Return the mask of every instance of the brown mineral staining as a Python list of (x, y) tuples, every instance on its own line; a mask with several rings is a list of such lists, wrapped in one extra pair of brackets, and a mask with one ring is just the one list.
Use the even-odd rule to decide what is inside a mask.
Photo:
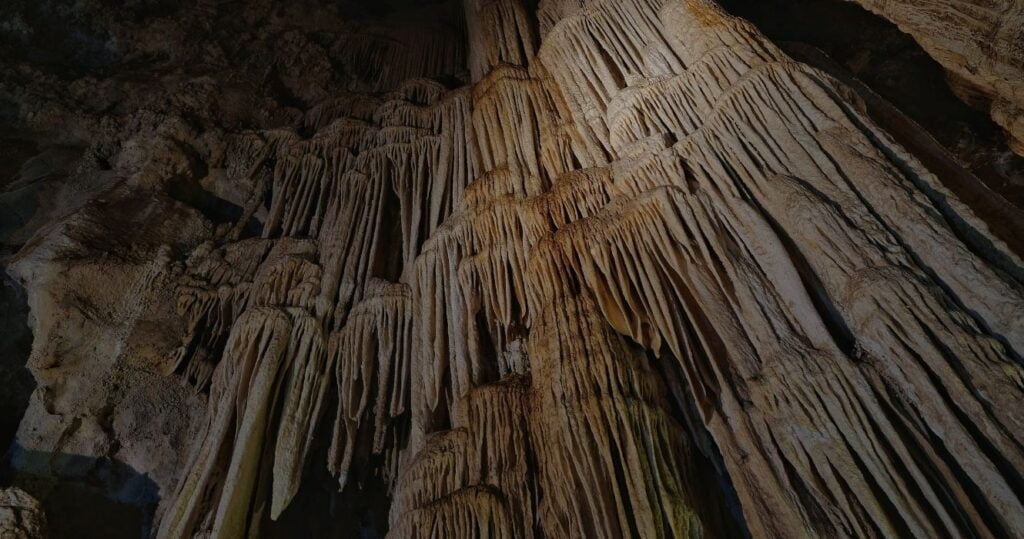
[[(146, 138), (131, 146), (137, 177), (96, 197), (23, 247), (11, 267), (28, 289), (37, 339), (31, 363), (49, 398), (25, 419), (59, 432), (63, 427), (41, 414), (83, 399), (74, 378), (45, 379), (81, 342), (103, 338), (90, 381), (145, 368), (183, 383), (185, 395), (146, 381), (186, 414), (171, 427), (189, 434), (178, 474), (162, 470), (158, 538), (256, 536), (291, 517), (324, 522), (334, 517), (305, 511), (303, 493), (318, 469), (333, 476), (332, 488), (356, 496), (379, 484), (390, 504), (380, 508), (392, 537), (1001, 536), (1024, 536), (1024, 366), (1024, 263), (974, 210), (944, 186), (946, 168), (934, 170), (875, 123), (857, 94), (832, 76), (790, 58), (751, 24), (704, 0), (466, 0), (403, 8), (359, 27), (340, 14), (333, 45), (291, 29), (275, 51), (306, 61), (276, 74), (305, 106), (277, 112), (288, 121), (190, 135), (188, 144), (206, 145), (198, 156)], [(1010, 7), (864, 1), (905, 27), (950, 70), (992, 101), (995, 120), (1020, 139), (1020, 16)], [(238, 211), (216, 224), (192, 209), (198, 194), (171, 201), (169, 185), (209, 168), (196, 183), (230, 200)], [(126, 227), (116, 212), (132, 203), (163, 223)], [(145, 449), (160, 445), (125, 431), (126, 458), (146, 464)], [(119, 230), (108, 270), (89, 268)], [(44, 447), (53, 434), (24, 431), (19, 440)], [(116, 288), (100, 283), (102, 271), (121, 272)], [(107, 425), (85, 413), (75, 430)], [(364, 523), (345, 521), (334, 529), (353, 535)], [(334, 63), (345, 66), (345, 84), (334, 82)], [(69, 433), (78, 443), (107, 438)]]

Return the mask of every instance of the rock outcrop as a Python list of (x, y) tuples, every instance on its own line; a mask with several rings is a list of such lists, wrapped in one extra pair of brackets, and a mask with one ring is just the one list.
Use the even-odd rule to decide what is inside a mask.
[(952, 86), (965, 100), (990, 109), (993, 119), (1007, 131), (1011, 145), (1017, 153), (1024, 155), (1024, 79), (1020, 76), (1024, 68), (1024, 33), (1020, 30), (1024, 22), (1024, 5), (1014, 0), (990, 0), (955, 6), (936, 0), (857, 0), (860, 4), (892, 21), (920, 42), (925, 49), (948, 70)]
[[(60, 455), (123, 463), (155, 485), (142, 506), (160, 505), (143, 526), (160, 538), (383, 534), (397, 537), (1024, 536), (1024, 283), (1019, 209), (987, 191), (915, 123), (879, 120), (884, 103), (851, 82), (791, 58), (750, 24), (708, 0), (482, 0), (327, 5), (311, 0), (238, 6), (198, 0), (163, 16), (107, 26), (132, 46), (106, 46), (114, 73), (156, 56), (170, 72), (137, 68), (160, 85), (109, 76), (105, 91), (78, 86), (70, 99), (30, 57), (5, 82), (22, 124), (45, 140), (66, 120), (63, 143), (77, 152), (44, 175), (65, 196), (13, 226), (8, 270), (27, 291), (35, 342), (27, 364), (38, 382), (12, 453), (15, 476), (73, 475)], [(968, 50), (972, 85), (996, 100), (995, 118), (1014, 138), (1020, 101), (1019, 19), (1008, 17), (996, 50)], [(927, 21), (933, 9), (869, 5)], [(25, 165), (17, 188), (39, 192)], [(107, 10), (79, 7), (96, 19)], [(157, 42), (155, 28), (176, 39)]]

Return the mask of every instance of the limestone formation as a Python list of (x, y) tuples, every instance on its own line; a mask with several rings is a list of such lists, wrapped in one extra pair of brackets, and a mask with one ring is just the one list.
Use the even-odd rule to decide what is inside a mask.
[[(105, 124), (107, 133), (85, 152), (113, 170), (80, 169), (71, 176), (98, 178), (52, 212), (12, 256), (8, 270), (27, 290), (35, 340), (29, 365), (39, 384), (18, 435), (23, 474), (37, 454), (71, 453), (122, 461), (157, 482), (160, 500), (150, 531), (160, 538), (384, 534), (394, 537), (912, 537), (1024, 535), (1024, 280), (1019, 209), (989, 193), (986, 205), (960, 199), (977, 182), (916, 124), (878, 121), (879, 102), (822, 70), (794, 60), (748, 23), (709, 0), (481, 0), (382, 3), (381, 8), (300, 0), (285, 8), (267, 0), (243, 7), (200, 1), (155, 25), (208, 15), (192, 52), (222, 67), (191, 80), (192, 93), (163, 92), (165, 104), (116, 104), (146, 112), (83, 114), (69, 124), (84, 131)], [(993, 102), (993, 116), (1017, 142), (1024, 140), (1020, 10), (1012, 6), (863, 1), (906, 27), (954, 74)], [(20, 82), (20, 122), (42, 132), (74, 108), (42, 82)], [(120, 30), (135, 40), (154, 27), (140, 24)], [(225, 34), (253, 40), (252, 53), (228, 41)]]

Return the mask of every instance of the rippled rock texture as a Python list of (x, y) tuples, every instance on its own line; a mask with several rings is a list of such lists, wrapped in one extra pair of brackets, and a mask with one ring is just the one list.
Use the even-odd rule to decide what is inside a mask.
[[(774, 43), (754, 24), (731, 14), (740, 0), (525, 0), (162, 2), (13, 2), (4, 8), (0, 114), (4, 126), (2, 254), (9, 278), (11, 327), (31, 327), (32, 351), (25, 356), (23, 331), (3, 341), (13, 373), (24, 363), (36, 385), (24, 382), (10, 414), (25, 413), (6, 457), (9, 480), (40, 498), (56, 536), (259, 537), (591, 537), (1024, 536), (1024, 219), (1013, 195), (1014, 158), (1002, 149), (1020, 149), (1021, 18), (1017, 8), (929, 2), (861, 2), (909, 33), (951, 75), (953, 92), (993, 115), (962, 124), (987, 131), (963, 147), (949, 131), (931, 133), (889, 100), (872, 61), (839, 56), (842, 43)], [(990, 169), (1010, 178), (1001, 190), (979, 176)]]

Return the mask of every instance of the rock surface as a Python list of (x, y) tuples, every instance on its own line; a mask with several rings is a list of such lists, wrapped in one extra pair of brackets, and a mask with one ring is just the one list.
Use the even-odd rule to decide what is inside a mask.
[[(26, 364), (36, 382), (8, 458), (13, 481), (41, 498), (57, 535), (192, 537), (387, 535), (397, 537), (1024, 536), (1024, 272), (1021, 211), (871, 88), (809, 52), (799, 60), (711, 0), (510, 0), (193, 2), (16, 3), (5, 8), (2, 95), (14, 154), (0, 203), (15, 211), (2, 228), (6, 270), (25, 291), (34, 343)], [(995, 80), (1024, 80), (1010, 37), (975, 55), (976, 87), (1016, 104)], [(867, 6), (920, 21), (935, 15), (923, 1)], [(98, 528), (71, 495), (82, 491), (117, 516)], [(911, 31), (952, 73), (962, 68), (935, 51), (960, 47), (967, 37), (950, 35), (944, 49)], [(47, 33), (53, 20), (81, 29), (60, 39)]]
[(39, 502), (23, 491), (16, 488), (0, 489), (0, 536), (4, 539), (43, 539), (47, 537), (46, 518)]

